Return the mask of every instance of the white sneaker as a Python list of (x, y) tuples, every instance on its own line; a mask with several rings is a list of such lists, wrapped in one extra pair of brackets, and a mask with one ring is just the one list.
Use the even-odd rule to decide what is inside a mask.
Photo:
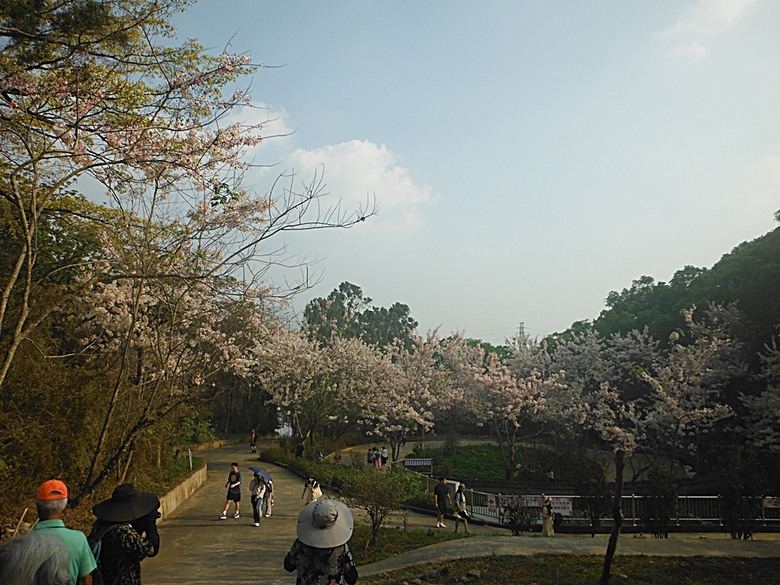
[(267, 513), (266, 512), (265, 517), (270, 517), (271, 515), (271, 513)]
[(436, 527), (439, 528), (441, 528), (442, 524), (441, 526), (441, 522), (437, 521)]
[(221, 520), (225, 520), (227, 517), (226, 513), (224, 513), (219, 516), (219, 517)]
[(240, 518), (240, 514), (238, 513), (239, 512), (235, 513), (233, 517), (236, 519)]
[(260, 525), (260, 523), (259, 522), (255, 522), (254, 525), (255, 527), (259, 527)]
[(446, 528), (446, 525), (443, 523), (441, 523), (440, 527), (442, 528)]

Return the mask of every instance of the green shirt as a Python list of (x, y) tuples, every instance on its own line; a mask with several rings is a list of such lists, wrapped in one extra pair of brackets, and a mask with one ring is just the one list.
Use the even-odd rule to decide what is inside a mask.
[(97, 566), (86, 538), (83, 532), (65, 527), (63, 520), (62, 519), (50, 520), (40, 521), (34, 526), (34, 530), (42, 530), (61, 539), (65, 544), (69, 554), (69, 563), (68, 567), (71, 575), (71, 585), (76, 585), (78, 579), (89, 575)]

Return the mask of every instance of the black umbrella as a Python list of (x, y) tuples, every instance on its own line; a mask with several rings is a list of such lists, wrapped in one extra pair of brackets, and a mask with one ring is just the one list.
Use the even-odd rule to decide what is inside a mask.
[(262, 478), (267, 482), (272, 480), (271, 474), (262, 467), (250, 466), (247, 468), (252, 471), (254, 474), (258, 475)]

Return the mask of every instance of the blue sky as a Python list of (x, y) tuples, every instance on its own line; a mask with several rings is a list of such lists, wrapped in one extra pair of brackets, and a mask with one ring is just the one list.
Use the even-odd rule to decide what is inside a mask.
[(255, 102), (269, 120), (269, 133), (290, 135), (270, 140), (254, 153), (255, 161), (277, 165), (251, 177), (259, 192), (266, 191), (271, 177), (291, 168), (304, 179), (324, 165), (327, 190), (349, 207), (375, 196), (380, 213), (352, 230), (299, 234), (286, 239), (289, 253), (319, 259), (312, 271), (321, 282), (295, 302), (298, 309), (347, 281), (359, 285), (376, 306), (406, 303), (424, 331), (438, 327), (443, 336), (455, 330), (499, 344), (516, 332), (521, 321), (532, 338), (566, 329), (573, 321), (597, 317), (610, 290), (622, 290), (643, 274), (664, 282), (685, 265), (709, 267), (740, 242), (756, 238), (777, 226), (772, 216), (780, 207), (780, 3), (771, 0), (639, 1), (315, 2), (202, 0), (175, 21), (180, 39), (194, 37), (216, 52), (228, 47), (268, 66), (253, 77), (251, 90)]

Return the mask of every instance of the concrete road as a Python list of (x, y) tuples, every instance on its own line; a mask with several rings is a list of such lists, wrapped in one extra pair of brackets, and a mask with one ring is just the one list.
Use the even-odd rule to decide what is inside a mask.
[[(208, 462), (208, 481), (160, 525), (161, 545), (159, 555), (142, 563), (143, 585), (192, 584), (278, 584), (294, 582), (294, 577), (282, 568), (283, 559), (294, 540), (298, 514), (302, 507), (301, 493), (304, 483), (295, 475), (283, 468), (258, 462), (257, 455), (250, 453), (247, 444), (205, 451), (197, 453)], [(253, 473), (246, 468), (250, 465), (264, 466), (273, 475), (276, 503), (271, 517), (262, 519), (260, 528), (254, 526), (248, 489)], [(243, 475), (241, 518), (232, 518), (232, 506), (227, 520), (220, 520), (219, 515), (224, 508), (226, 492), (224, 487), (232, 460), (238, 462)]]

